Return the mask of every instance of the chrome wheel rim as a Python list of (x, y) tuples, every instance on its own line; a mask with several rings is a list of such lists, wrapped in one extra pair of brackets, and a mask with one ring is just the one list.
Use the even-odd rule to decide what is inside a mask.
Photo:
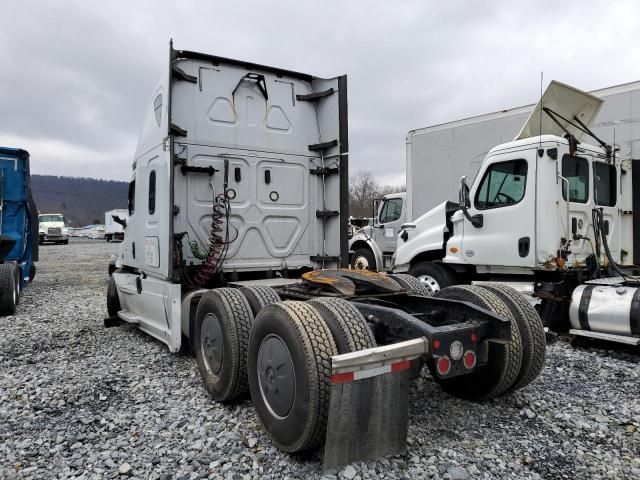
[(441, 288), (437, 280), (433, 277), (429, 275), (421, 275), (416, 278), (420, 281), (420, 283), (433, 293), (438, 292)]

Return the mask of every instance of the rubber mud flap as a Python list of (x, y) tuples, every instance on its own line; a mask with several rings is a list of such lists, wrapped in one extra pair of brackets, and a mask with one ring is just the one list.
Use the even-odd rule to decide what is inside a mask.
[(324, 469), (334, 469), (349, 464), (392, 455), (402, 455), (406, 449), (408, 426), (408, 394), (410, 382), (413, 373), (410, 368), (400, 371), (394, 372), (354, 381), (332, 384), (324, 457)]

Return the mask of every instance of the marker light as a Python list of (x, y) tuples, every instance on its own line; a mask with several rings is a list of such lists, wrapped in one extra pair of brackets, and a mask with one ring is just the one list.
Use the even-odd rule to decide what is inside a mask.
[(438, 358), (436, 365), (438, 373), (442, 376), (447, 375), (451, 369), (451, 362), (448, 356), (445, 355)]
[(465, 368), (470, 369), (474, 368), (476, 364), (476, 357), (475, 353), (471, 350), (467, 350), (464, 354), (463, 359), (463, 361)]

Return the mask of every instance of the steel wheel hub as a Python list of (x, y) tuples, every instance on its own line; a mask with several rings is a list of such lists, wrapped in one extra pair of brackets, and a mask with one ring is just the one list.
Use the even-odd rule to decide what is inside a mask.
[(356, 269), (365, 270), (369, 270), (369, 264), (368, 260), (364, 257), (363, 256), (359, 256), (355, 258), (354, 264)]
[(291, 411), (295, 398), (295, 372), (291, 355), (285, 343), (279, 336), (271, 334), (264, 338), (259, 348), (257, 359), (258, 382), (262, 397), (271, 414), (281, 419), (286, 418)]
[(432, 277), (428, 275), (421, 275), (416, 278), (420, 281), (421, 285), (422, 284), (433, 293), (434, 293), (438, 292), (441, 288), (437, 280), (436, 280)]
[(201, 352), (206, 368), (214, 375), (218, 375), (221, 369), (222, 365), (224, 350), (222, 329), (219, 321), (213, 313), (207, 313), (203, 319), (201, 327)]

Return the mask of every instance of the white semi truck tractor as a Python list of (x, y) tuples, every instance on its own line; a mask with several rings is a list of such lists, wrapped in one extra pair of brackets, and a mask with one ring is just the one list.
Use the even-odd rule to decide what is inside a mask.
[(266, 433), (286, 453), (307, 450), (325, 444), (325, 466), (333, 466), (405, 451), (408, 422), (408, 382), (424, 363), (440, 386), (453, 395), (469, 399), (493, 398), (526, 386), (539, 375), (545, 358), (544, 333), (540, 319), (524, 298), (505, 290), (468, 286), (445, 289), (434, 296), (412, 277), (341, 269), (348, 265), (348, 166), (347, 77), (322, 79), (307, 74), (170, 47), (169, 64), (150, 98), (135, 157), (129, 192), (129, 218), (108, 288), (106, 326), (131, 323), (167, 345), (170, 351), (193, 350), (203, 383), (215, 402), (232, 402), (250, 396)]
[[(474, 181), (468, 186), (465, 176), (461, 181), (459, 203), (444, 202), (410, 223), (403, 225), (394, 259), (393, 272), (412, 274), (433, 292), (454, 284), (482, 281), (517, 281), (529, 283), (536, 297), (542, 300), (539, 311), (545, 325), (556, 331), (638, 345), (640, 341), (640, 278), (635, 277), (640, 259), (640, 189), (640, 170), (635, 161), (619, 158), (616, 148), (599, 139), (590, 128), (603, 103), (601, 99), (555, 81), (549, 86), (514, 141), (499, 145), (490, 150), (482, 162)], [(589, 137), (596, 145), (581, 142)]]

